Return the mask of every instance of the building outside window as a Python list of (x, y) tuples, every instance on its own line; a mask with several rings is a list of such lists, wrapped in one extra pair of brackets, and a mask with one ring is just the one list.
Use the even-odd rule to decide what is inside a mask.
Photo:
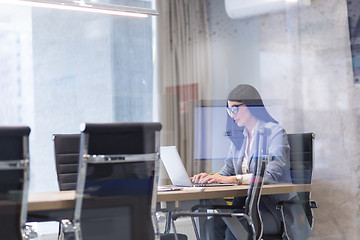
[[(107, 15), (1, 4), (0, 11), (0, 125), (27, 125), (31, 127), (30, 144), (31, 165), (30, 184), (30, 191), (53, 191), (57, 189), (52, 137), (53, 133), (78, 133), (80, 122), (152, 121), (153, 72), (152, 33), (152, 18), (133, 18)], [(151, 1), (116, 1), (117, 4), (147, 8), (151, 8)]]

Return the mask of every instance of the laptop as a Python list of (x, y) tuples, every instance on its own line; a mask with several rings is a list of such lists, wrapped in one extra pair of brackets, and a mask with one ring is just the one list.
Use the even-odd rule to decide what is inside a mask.
[(237, 184), (210, 183), (192, 183), (180, 157), (180, 156), (176, 148), (176, 146), (163, 146), (161, 147), (160, 148), (160, 158), (161, 158), (167, 172), (173, 185), (177, 186), (190, 187), (200, 187), (221, 186), (233, 186)]

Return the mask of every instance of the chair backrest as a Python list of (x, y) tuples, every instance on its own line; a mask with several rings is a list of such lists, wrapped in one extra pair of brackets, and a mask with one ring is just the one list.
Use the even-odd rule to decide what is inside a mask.
[(29, 141), (30, 127), (0, 127), (0, 229), (1, 239), (15, 240), (24, 239), (25, 233), (25, 225), (27, 217), (27, 202), (29, 178)]
[[(313, 141), (315, 138), (315, 133), (299, 133), (297, 134), (287, 134), (290, 147), (290, 167), (292, 179), (293, 183), (298, 184), (311, 184), (312, 180), (313, 162)], [(311, 227), (313, 223), (313, 215), (312, 210), (308, 202), (311, 198), (310, 192), (299, 192), (298, 195), (299, 199), (304, 201), (303, 206), (310, 225)]]
[(157, 169), (159, 157), (161, 123), (112, 123), (110, 124), (83, 124), (81, 128), (80, 159), (80, 167), (76, 191), (76, 202), (74, 216), (74, 222), (77, 230), (76, 235), (77, 239), (104, 239), (111, 240), (120, 238), (126, 240), (154, 239), (154, 231), (152, 218), (156, 208), (157, 174)]
[[(259, 204), (263, 185), (263, 180), (267, 164), (269, 160), (269, 156), (267, 155), (267, 151), (266, 140), (269, 133), (268, 129), (262, 127), (259, 131), (259, 140), (258, 145), (259, 143), (257, 158), (255, 159), (256, 161), (254, 174), (252, 176), (245, 203), (245, 214), (251, 218), (253, 225), (248, 225), (254, 229), (248, 229), (250, 235), (249, 239), (261, 239), (263, 231), (263, 226), (259, 208)], [(252, 234), (255, 233), (255, 236)]]
[(56, 166), (58, 182), (60, 191), (71, 190), (75, 190), (76, 186), (78, 171), (79, 154), (80, 144), (80, 134), (53, 134), (54, 148)]
[[(253, 228), (255, 229), (248, 229), (249, 234), (251, 239), (260, 239), (262, 235), (263, 231), (263, 226), (260, 212), (259, 207), (259, 202), (263, 185), (263, 179), (268, 159), (264, 156), (257, 159), (256, 168), (256, 172), (253, 174), (248, 191), (247, 196), (245, 203), (245, 209), (244, 213), (249, 216), (250, 216), (253, 223)], [(255, 238), (252, 233), (255, 232)]]

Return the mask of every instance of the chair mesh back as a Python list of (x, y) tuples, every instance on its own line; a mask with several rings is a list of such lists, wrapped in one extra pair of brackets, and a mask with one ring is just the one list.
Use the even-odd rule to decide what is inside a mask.
[[(22, 239), (21, 226), (26, 223), (21, 221), (21, 216), (22, 208), (24, 208), (24, 212), (26, 212), (26, 206), (22, 206), (23, 194), (28, 189), (24, 189), (26, 179), (25, 174), (26, 169), (13, 167), (8, 168), (4, 167), (0, 167), (0, 225), (1, 239), (14, 240)], [(28, 152), (25, 150), (29, 147), (24, 148), (24, 136), (27, 140), (30, 133), (30, 127), (0, 127), (0, 162), (5, 164), (9, 161), (15, 161), (19, 162), (28, 157)]]
[(25, 136), (29, 136), (30, 132), (30, 128), (28, 127), (0, 127), (0, 161), (3, 160), (17, 160), (24, 159), (24, 150), (23, 137)]
[(68, 190), (75, 190), (76, 186), (78, 171), (79, 154), (80, 142), (80, 134), (53, 134), (55, 158), (59, 188), (61, 191)]
[[(313, 145), (314, 133), (301, 133), (299, 134), (288, 134), (288, 138), (290, 147), (290, 167), (292, 179), (293, 183), (298, 184), (311, 184), (312, 180), (313, 160)], [(312, 226), (313, 218), (313, 214), (311, 208), (308, 203), (304, 203), (303, 207), (309, 222), (310, 226)], [(299, 192), (298, 196), (300, 200), (308, 201), (311, 199), (310, 192)]]
[(160, 130), (162, 125), (150, 123), (122, 123), (123, 127), (119, 128), (116, 123), (103, 126), (100, 124), (87, 124), (83, 132), (85, 133), (89, 133), (89, 137), (88, 154), (106, 154), (110, 155), (117, 154), (138, 154), (155, 153), (157, 149), (155, 149), (155, 133)]
[[(261, 192), (263, 183), (263, 179), (265, 172), (266, 166), (266, 162), (261, 160), (262, 159), (257, 159), (256, 165), (255, 168), (256, 170), (251, 179), (251, 182), (248, 191), (245, 203), (245, 214), (252, 216), (253, 223), (257, 234), (256, 239), (259, 239), (262, 232), (262, 226), (260, 214), (258, 206), (259, 201), (261, 196)], [(252, 235), (253, 234), (249, 234), (249, 240)], [(258, 169), (258, 164), (260, 164), (260, 166)], [(253, 233), (250, 230), (249, 233)]]
[[(155, 180), (155, 167), (158, 156), (152, 160), (146, 160), (141, 158), (141, 154), (158, 153), (158, 137), (161, 127), (160, 123), (115, 123), (113, 124), (87, 124), (83, 126), (81, 137), (81, 154), (87, 154), (92, 157), (95, 155), (99, 156), (106, 155), (105, 159), (115, 157), (116, 161), (108, 161), (101, 160), (97, 162), (88, 161), (81, 170), (79, 184), (77, 191), (81, 193), (81, 189), (83, 174), (86, 171), (84, 184), (80, 222), (83, 239), (91, 240), (96, 239), (150, 240), (154, 238), (154, 234), (151, 216), (152, 197)], [(119, 160), (118, 155), (131, 155), (133, 154), (140, 155), (139, 159), (131, 161), (127, 160)]]
[(138, 239), (152, 239), (153, 229), (151, 224), (151, 213), (150, 215), (154, 176), (154, 161), (147, 161), (145, 162), (111, 163), (94, 164), (88, 163), (84, 193), (86, 197), (83, 200), (83, 204), (81, 218), (81, 224), (83, 239), (104, 239), (111, 240), (120, 238), (125, 240)]
[(306, 184), (310, 184), (312, 179), (313, 161), (313, 133), (305, 133), (303, 134), (288, 134), (288, 139), (290, 147), (290, 162), (291, 166), (290, 167), (292, 179), (293, 183)]
[(20, 219), (21, 209), (23, 184), (24, 170), (22, 169), (2, 170), (1, 168), (0, 173), (0, 221), (0, 225), (1, 239), (13, 240), (17, 240), (21, 239), (20, 224)]

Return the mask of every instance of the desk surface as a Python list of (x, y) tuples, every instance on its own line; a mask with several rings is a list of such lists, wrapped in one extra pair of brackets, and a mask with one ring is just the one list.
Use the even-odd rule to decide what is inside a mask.
[[(206, 187), (203, 191), (194, 189), (188, 190), (174, 191), (158, 192), (157, 198), (157, 202), (168, 202), (181, 201), (205, 199), (211, 199), (238, 196), (246, 196), (247, 194), (248, 185), (240, 185), (238, 186)], [(74, 208), (75, 191), (62, 191), (60, 192), (33, 192), (29, 193), (28, 211), (58, 210), (63, 209), (70, 209)], [(311, 184), (277, 184), (275, 185), (264, 185), (262, 191), (262, 195), (277, 194), (295, 192), (309, 192), (311, 188)]]

